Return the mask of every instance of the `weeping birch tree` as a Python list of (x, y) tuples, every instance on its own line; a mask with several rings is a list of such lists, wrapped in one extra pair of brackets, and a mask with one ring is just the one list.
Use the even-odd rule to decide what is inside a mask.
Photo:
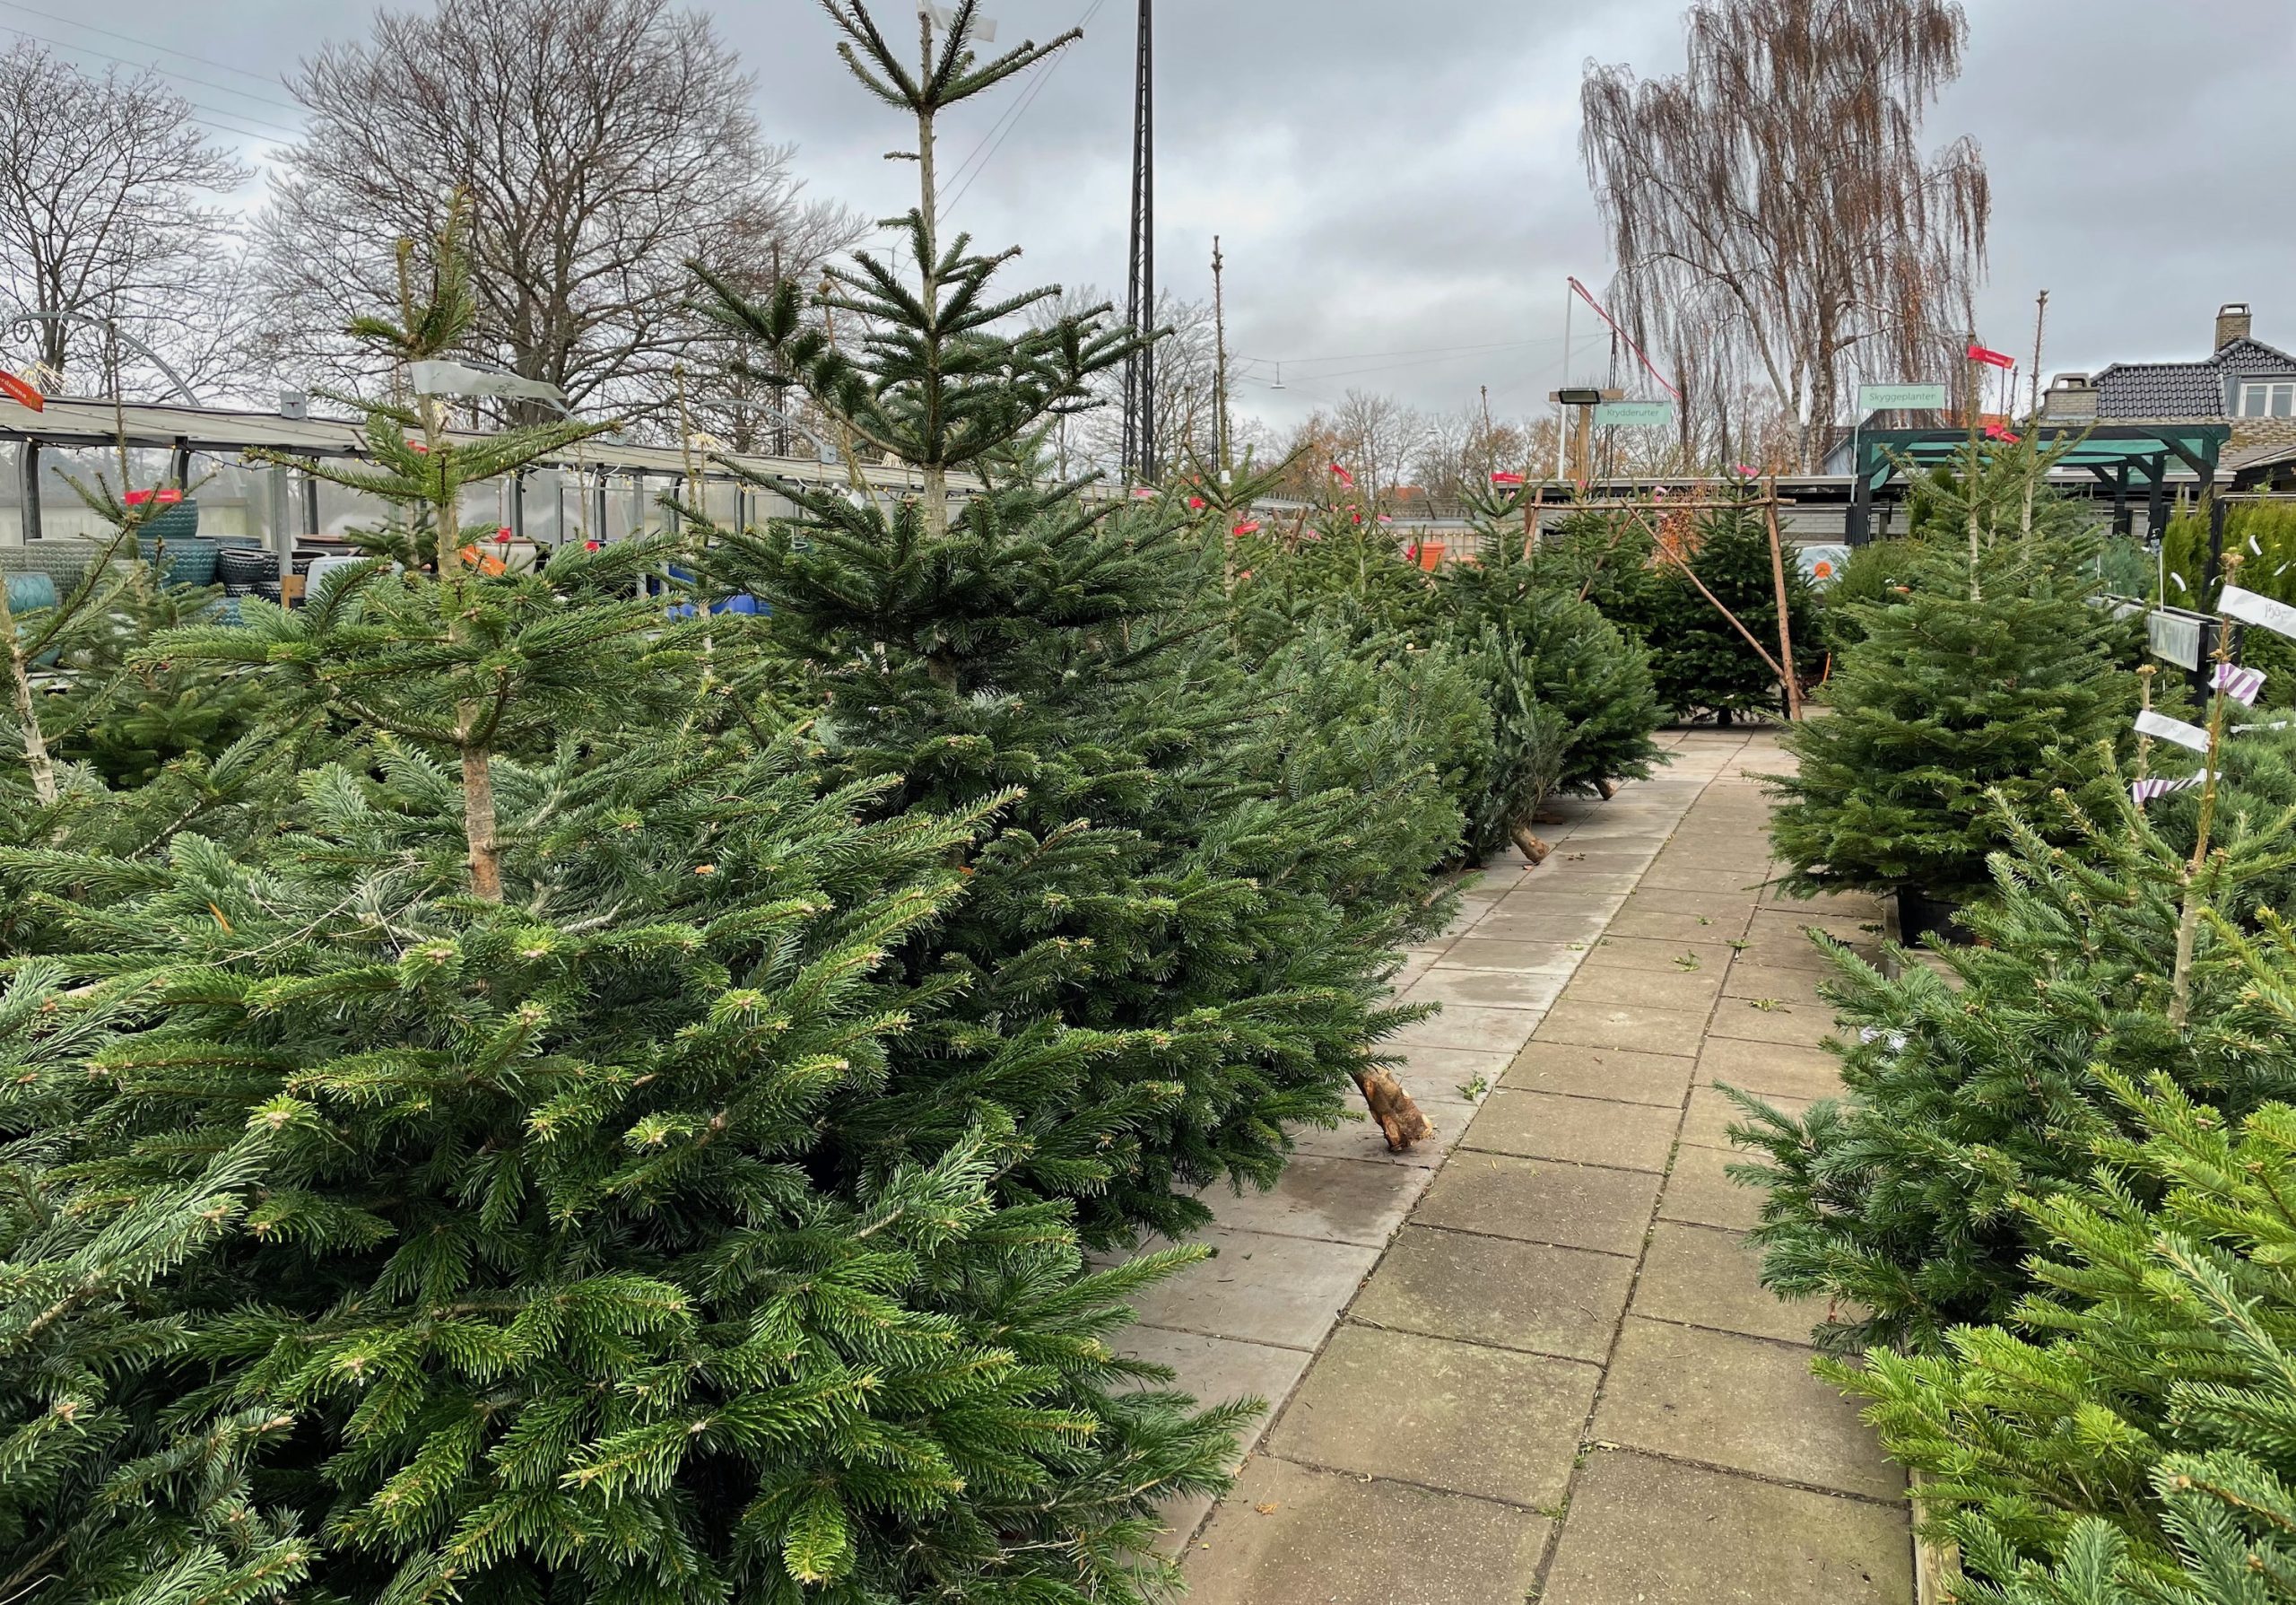
[(1698, 355), (1685, 410), (1709, 408), (1748, 380), (1763, 386), (1796, 429), (1801, 466), (1816, 468), (1844, 398), (1857, 381), (1921, 381), (1957, 373), (1984, 257), (1990, 198), (1981, 153), (1964, 136), (1930, 155), (1921, 146), (1922, 120), (1941, 90), (1959, 74), (1969, 25), (1955, 0), (1701, 0), (1688, 12), (1688, 65), (1683, 74), (1643, 82), (1626, 65), (1589, 65), (1582, 87), (1582, 151), (1617, 262), (1612, 304), (1648, 350)]

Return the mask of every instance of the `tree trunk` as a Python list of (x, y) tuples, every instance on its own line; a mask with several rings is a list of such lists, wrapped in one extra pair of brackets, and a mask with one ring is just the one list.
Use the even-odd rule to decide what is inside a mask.
[(1535, 866), (1543, 862), (1552, 850), (1551, 846), (1537, 836), (1526, 825), (1517, 825), (1510, 833), (1512, 840), (1532, 865)]
[(1373, 1069), (1355, 1073), (1354, 1078), (1373, 1119), (1379, 1125), (1390, 1152), (1405, 1152), (1414, 1143), (1435, 1136), (1435, 1129), (1393, 1076), (1384, 1070)]
[(500, 903), (503, 898), (496, 809), (491, 775), (491, 753), (483, 746), (463, 747), (461, 755), (465, 809), (465, 830), (473, 893), (486, 902)]
[(58, 795), (53, 763), (39, 721), (36, 697), (29, 677), (30, 661), (20, 639), (5, 589), (6, 577), (0, 574), (0, 635), (4, 635), (9, 657), (12, 698), (14, 712), (22, 731), (25, 757), (37, 800), (44, 806), (57, 802)]

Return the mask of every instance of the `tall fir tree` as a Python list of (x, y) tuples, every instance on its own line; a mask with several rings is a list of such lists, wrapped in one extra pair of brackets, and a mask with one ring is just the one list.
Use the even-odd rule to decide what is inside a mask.
[[(927, 1155), (862, 1164), (830, 1134), (865, 1126), (887, 1093), (895, 1048), (950, 997), (904, 979), (891, 956), (977, 894), (964, 866), (1001, 797), (957, 814), (883, 808), (886, 779), (824, 790), (801, 736), (661, 717), (667, 693), (701, 694), (676, 631), (629, 591), (662, 553), (647, 544), (559, 554), (538, 576), (501, 572), (451, 521), (461, 483), (550, 449), (552, 432), (449, 442), (426, 411), (376, 406), (360, 483), (404, 515), (368, 538), (375, 555), (304, 610), (251, 608), (246, 629), (178, 632), (152, 652), (239, 667), (283, 727), (323, 711), (347, 761), (304, 772), (292, 806), (240, 841), (183, 832), (140, 856), (26, 843), (0, 848), (0, 878), (45, 940), (0, 1001), (0, 1479), (10, 1597), (39, 1605), (333, 1600), (822, 1601), (1141, 1601), (1170, 1592), (1176, 1572), (1151, 1553), (1158, 1499), (1218, 1488), (1248, 1403), (1200, 1412), (1109, 1347), (1128, 1295), (1197, 1252), (1177, 1249), (1092, 1273), (1065, 1203), (1007, 1199), (1018, 1121), (982, 1105)], [(1016, 1049), (1055, 1073), (1102, 1046), (1083, 1033)], [(398, 328), (439, 327), (437, 297)]]
[(1777, 780), (1772, 834), (1789, 892), (1805, 895), (1833, 890), (1913, 891), (1954, 904), (1985, 891), (1985, 855), (1997, 843), (1999, 815), (1987, 798), (1996, 789), (2031, 818), (2052, 789), (2078, 784), (2097, 743), (2127, 745), (2138, 681), (2119, 666), (2130, 624), (2096, 606), (2086, 540), (2012, 536), (1964, 554), (1934, 546), (1914, 554), (1910, 593), (1886, 604), (1855, 607), (1864, 635), (1838, 661), (1828, 689), (1829, 717), (1805, 721), (1787, 737), (1796, 770)]
[(706, 560), (718, 585), (765, 598), (773, 614), (759, 624), (804, 671), (827, 774), (887, 783), (883, 808), (999, 809), (996, 829), (965, 859), (971, 895), (898, 955), (907, 975), (946, 1007), (903, 1042), (883, 1095), (838, 1132), (857, 1174), (937, 1154), (982, 1120), (1014, 1122), (999, 1173), (1016, 1195), (1075, 1198), (1096, 1237), (1188, 1230), (1208, 1217), (1192, 1189), (1210, 1181), (1271, 1184), (1282, 1169), (1289, 1123), (1337, 1119), (1349, 1079), (1377, 1068), (1378, 1038), (1406, 1018), (1387, 999), (1393, 948), (1440, 914), (1426, 887), (1387, 906), (1352, 905), (1365, 856), (1387, 850), (1389, 818), (1419, 805), (1416, 789), (1295, 797), (1269, 783), (1271, 730), (1231, 662), (1196, 648), (1220, 630), (1225, 597), (1172, 510), (993, 470), (1048, 419), (1088, 405), (1089, 379), (1126, 359), (1137, 342), (1096, 311), (1025, 327), (1050, 290), (1001, 295), (994, 280), (1013, 253), (982, 254), (943, 231), (935, 205), (938, 119), (1065, 44), (1022, 46), (983, 64), (967, 45), (970, 3), (940, 29), (925, 17), (915, 59), (860, 5), (830, 0), (850, 70), (915, 128), (920, 203), (898, 222), (915, 282), (868, 253), (828, 270), (823, 319), (807, 319), (796, 283), (757, 305), (701, 265), (720, 316), (773, 382), (802, 388), (844, 440), (914, 467), (918, 493), (848, 495), (776, 483), (801, 512), (764, 532), (719, 530)]

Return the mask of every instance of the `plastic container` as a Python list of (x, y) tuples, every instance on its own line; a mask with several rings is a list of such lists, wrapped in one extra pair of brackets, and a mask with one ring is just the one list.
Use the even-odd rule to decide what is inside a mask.
[(54, 607), (59, 601), (59, 589), (52, 578), (45, 573), (12, 573), (4, 575), (8, 604), (12, 614), (19, 615), (36, 610)]

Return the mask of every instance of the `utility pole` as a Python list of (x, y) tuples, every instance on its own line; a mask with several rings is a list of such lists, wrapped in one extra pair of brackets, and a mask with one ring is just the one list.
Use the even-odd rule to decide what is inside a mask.
[[(1153, 328), (1155, 317), (1153, 181), (1152, 0), (1138, 0), (1135, 98), (1135, 124), (1127, 292), (1127, 320), (1135, 336), (1144, 337)], [(1154, 482), (1157, 454), (1154, 412), (1154, 351), (1144, 343), (1126, 360), (1123, 450), (1126, 476), (1138, 485)]]
[[(778, 239), (771, 243), (772, 294), (778, 298), (783, 283), (782, 246)], [(788, 425), (786, 417), (776, 426), (776, 455), (786, 458), (789, 454), (790, 447)]]
[(1231, 467), (1231, 440), (1227, 357), (1224, 335), (1223, 264), (1219, 236), (1214, 235), (1212, 265), (1214, 290), (1215, 338), (1216, 467), (1223, 485), (1228, 482)]
[(2049, 292), (2044, 288), (2038, 295), (2033, 362), (2030, 381), (2029, 411), (2029, 426), (2037, 426), (2039, 415), (2039, 392), (2040, 378), (2046, 309)]

